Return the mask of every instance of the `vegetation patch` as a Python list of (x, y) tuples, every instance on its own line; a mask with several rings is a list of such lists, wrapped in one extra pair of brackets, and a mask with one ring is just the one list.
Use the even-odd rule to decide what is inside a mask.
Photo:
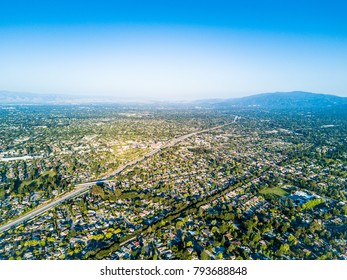
[(324, 200), (322, 199), (313, 199), (307, 202), (302, 205), (302, 209), (309, 209), (314, 207), (324, 202)]
[(272, 188), (265, 188), (261, 190), (260, 189), (260, 193), (265, 195), (268, 194), (272, 194), (282, 197), (287, 196), (289, 193), (287, 191), (280, 187), (274, 187)]

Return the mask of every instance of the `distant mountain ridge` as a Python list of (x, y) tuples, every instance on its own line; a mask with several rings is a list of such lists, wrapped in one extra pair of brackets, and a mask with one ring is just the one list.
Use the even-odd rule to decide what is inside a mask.
[(216, 101), (212, 103), (216, 106), (229, 107), (255, 107), (271, 109), (277, 109), (304, 108), (318, 108), (343, 107), (347, 106), (347, 97), (341, 97), (333, 95), (312, 93), (310, 92), (295, 91), (293, 92), (283, 92), (265, 93), (259, 94), (238, 98), (225, 99)]
[(18, 92), (4, 91), (0, 91), (0, 105), (56, 105), (81, 104), (104, 103), (121, 103), (132, 102), (132, 99), (128, 100), (123, 98), (117, 98), (101, 96), (84, 96), (72, 95), (50, 94), (42, 94), (34, 93)]
[[(227, 107), (257, 107), (267, 109), (280, 109), (303, 108), (321, 108), (342, 107), (347, 109), (347, 97), (342, 97), (326, 94), (321, 94), (299, 91), (295, 91), (291, 92), (285, 92), (263, 93), (239, 98), (221, 99), (212, 99), (198, 100), (191, 102), (185, 102), (185, 104), (205, 105), (209, 106), (226, 108)], [(99, 96), (93, 97), (87, 97), (64, 95), (50, 94), (23, 93), (4, 91), (0, 91), (0, 104), (4, 105), (12, 104), (16, 105), (21, 104), (75, 104), (98, 103), (126, 103), (128, 100), (112, 97), (103, 97)], [(162, 103), (164, 102), (154, 102), (152, 103)], [(165, 102), (166, 103), (176, 103), (174, 102)]]
[(62, 98), (56, 95), (50, 95), (31, 93), (22, 92), (0, 91), (0, 104), (36, 104), (49, 103), (53, 103)]
[(324, 94), (320, 94), (308, 92), (295, 91), (293, 92), (284, 92), (266, 93), (245, 97), (232, 101), (236, 104), (241, 105), (255, 106), (272, 107), (319, 107), (334, 106), (338, 105), (347, 104), (347, 98), (337, 96), (333, 95)]

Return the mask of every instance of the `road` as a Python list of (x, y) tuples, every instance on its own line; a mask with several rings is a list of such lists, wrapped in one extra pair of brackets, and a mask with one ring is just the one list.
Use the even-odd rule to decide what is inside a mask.
[(56, 198), (53, 201), (47, 202), (39, 206), (33, 210), (18, 218), (0, 227), (0, 232), (6, 231), (7, 230), (22, 223), (30, 220), (61, 203), (64, 201), (86, 192), (91, 186), (95, 185), (95, 183), (87, 183), (79, 185), (81, 187), (77, 187), (72, 191)]
[(232, 122), (207, 129), (198, 131), (188, 134), (179, 137), (172, 140), (168, 143), (148, 153), (142, 157), (132, 161), (126, 164), (114, 171), (97, 180), (76, 185), (75, 189), (56, 198), (52, 200), (46, 202), (42, 204), (33, 210), (14, 220), (10, 221), (4, 225), (0, 226), (0, 233), (5, 231), (22, 223), (26, 222), (51, 209), (64, 201), (72, 198), (82, 194), (86, 192), (98, 181), (102, 181), (106, 183), (108, 178), (116, 175), (123, 171), (127, 167), (135, 165), (149, 157), (150, 157), (159, 152), (163, 149), (168, 148), (193, 136), (199, 134), (217, 129), (231, 124), (237, 121), (238, 117), (236, 116)]

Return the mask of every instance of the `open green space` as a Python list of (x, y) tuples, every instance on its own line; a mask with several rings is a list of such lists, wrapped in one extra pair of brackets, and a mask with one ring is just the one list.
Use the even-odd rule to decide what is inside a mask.
[(287, 196), (289, 193), (287, 191), (280, 187), (274, 187), (272, 188), (266, 188), (261, 190), (260, 193), (263, 194), (274, 194), (281, 197)]

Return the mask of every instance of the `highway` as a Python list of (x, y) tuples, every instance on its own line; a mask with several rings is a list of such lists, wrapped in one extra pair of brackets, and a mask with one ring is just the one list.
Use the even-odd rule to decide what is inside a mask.
[(188, 134), (179, 137), (172, 140), (168, 143), (148, 153), (142, 157), (132, 161), (120, 167), (116, 170), (112, 172), (97, 180), (76, 185), (74, 190), (59, 196), (42, 204), (33, 210), (30, 211), (22, 216), (10, 221), (4, 225), (0, 226), (0, 233), (5, 231), (20, 224), (28, 221), (51, 209), (64, 201), (80, 195), (88, 191), (98, 181), (102, 181), (107, 183), (107, 179), (116, 175), (123, 171), (127, 167), (135, 165), (149, 157), (150, 157), (159, 152), (163, 149), (168, 148), (193, 136), (199, 134), (206, 132), (212, 131), (231, 124), (237, 121), (238, 117), (236, 116), (232, 122), (207, 129), (198, 131)]
[(46, 202), (33, 210), (14, 220), (9, 222), (6, 224), (0, 227), (0, 232), (6, 231), (7, 230), (22, 223), (26, 222), (30, 220), (61, 203), (64, 201), (79, 195), (87, 191), (92, 186), (96, 184), (91, 182), (89, 183), (81, 184), (73, 190), (65, 194), (58, 197), (51, 201)]

